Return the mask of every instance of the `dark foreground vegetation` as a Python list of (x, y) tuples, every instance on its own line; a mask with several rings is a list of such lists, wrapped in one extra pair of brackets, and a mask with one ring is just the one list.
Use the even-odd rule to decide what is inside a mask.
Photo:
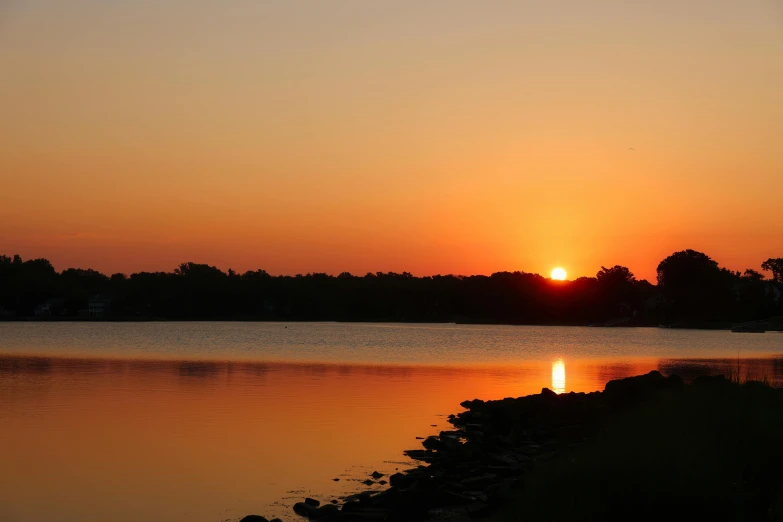
[[(423, 465), (387, 478), (391, 487), (383, 491), (364, 492), (344, 499), (340, 507), (310, 499), (293, 506), (296, 514), (324, 522), (363, 522), (423, 520), (430, 518), (460, 520), (488, 518), (495, 521), (693, 520), (783, 520), (783, 391), (759, 382), (736, 383), (721, 377), (701, 377), (686, 385), (676, 374), (665, 378), (656, 370), (646, 375), (608, 382), (603, 392), (557, 394), (545, 388), (539, 395), (496, 401), (465, 401), (466, 411), (449, 417), (455, 429), (423, 440), (424, 449), (406, 452)], [(263, 517), (255, 515), (242, 520), (263, 522)], [(368, 484), (384, 479), (376, 472)]]
[(23, 260), (18, 256), (0, 256), (0, 318), (87, 318), (187, 320), (202, 319), (450, 322), (526, 324), (604, 324), (706, 326), (729, 322), (763, 320), (783, 314), (783, 258), (766, 260), (760, 268), (771, 273), (770, 280), (751, 268), (742, 273), (729, 271), (703, 253), (687, 250), (670, 255), (658, 265), (656, 285), (638, 279), (625, 267), (602, 268), (594, 277), (584, 277), (571, 281), (554, 281), (536, 274), (520, 272), (501, 272), (486, 276), (446, 276), (415, 277), (407, 273), (369, 273), (363, 276), (315, 274), (274, 277), (262, 270), (237, 273), (202, 264), (184, 263), (172, 272), (105, 275), (90, 269), (68, 269), (58, 273), (46, 259)]

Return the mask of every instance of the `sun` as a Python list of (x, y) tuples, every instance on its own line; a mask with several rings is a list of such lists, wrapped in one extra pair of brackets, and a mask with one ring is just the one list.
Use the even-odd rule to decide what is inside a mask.
[(558, 267), (554, 269), (553, 269), (551, 273), (551, 279), (555, 280), (559, 280), (562, 281), (566, 279), (566, 271), (562, 268)]

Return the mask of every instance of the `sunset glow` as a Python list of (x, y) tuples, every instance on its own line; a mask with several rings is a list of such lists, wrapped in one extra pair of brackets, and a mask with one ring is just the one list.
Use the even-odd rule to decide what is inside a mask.
[(561, 281), (565, 280), (567, 275), (566, 271), (562, 268), (557, 268), (553, 269), (551, 273), (551, 279), (555, 280), (559, 280)]
[(300, 3), (296, 2), (100, 2), (43, 0), (0, 7), (0, 115), (0, 244), (5, 255), (50, 259), (56, 268), (89, 267), (106, 273), (169, 270), (188, 260), (240, 271), (262, 268), (273, 274), (408, 271), (414, 274), (488, 274), (506, 269), (548, 274), (552, 258), (567, 262), (572, 277), (595, 275), (602, 265), (623, 264), (639, 278), (654, 281), (656, 264), (673, 251), (696, 247), (733, 271), (754, 267), (783, 248), (783, 226), (776, 194), (783, 192), (783, 157), (776, 146), (783, 131), (783, 39), (779, 38), (782, 12), (773, 2), (709, 2), (707, 19), (689, 24), (700, 8), (685, 3), (495, 2), (490, 5), (465, 1)]
[(552, 390), (559, 394), (565, 392), (566, 380), (566, 374), (565, 365), (562, 359), (560, 359), (552, 363), (552, 376), (551, 380), (552, 386)]

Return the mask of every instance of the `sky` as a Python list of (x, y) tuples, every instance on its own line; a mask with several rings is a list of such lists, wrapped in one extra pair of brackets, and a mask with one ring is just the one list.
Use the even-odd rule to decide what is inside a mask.
[(783, 154), (783, 5), (778, 0), (532, 1), (201, 0), (0, 0), (0, 253), (49, 258), (57, 269), (90, 267), (107, 273), (170, 270), (188, 260), (241, 271), (262, 268), (274, 274), (406, 271), (416, 274), (479, 274), (518, 270), (547, 274), (559, 265), (572, 277), (594, 274), (603, 265), (627, 265), (638, 277), (654, 280), (656, 265), (670, 253), (688, 248), (701, 250), (731, 269), (757, 268), (766, 258), (783, 256)]

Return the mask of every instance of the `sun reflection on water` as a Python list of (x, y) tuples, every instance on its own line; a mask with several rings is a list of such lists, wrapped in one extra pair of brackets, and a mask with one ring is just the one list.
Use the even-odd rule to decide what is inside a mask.
[(564, 361), (562, 359), (558, 359), (552, 363), (552, 390), (559, 394), (565, 392), (566, 382), (566, 374)]

